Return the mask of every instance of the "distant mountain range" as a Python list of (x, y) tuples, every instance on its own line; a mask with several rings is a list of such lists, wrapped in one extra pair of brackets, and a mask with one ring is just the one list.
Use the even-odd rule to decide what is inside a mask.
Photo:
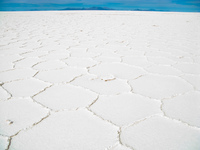
[(59, 11), (57, 10), (64, 11), (77, 10), (81, 10), (79, 11), (84, 10), (108, 10), (123, 11), (162, 11), (164, 10), (150, 9), (145, 9), (135, 8), (127, 10), (113, 9), (114, 8), (104, 7), (93, 6), (93, 7), (68, 7), (63, 9), (55, 8), (52, 9), (44, 8), (43, 9), (38, 7), (39, 8), (35, 7), (37, 8), (27, 8), (29, 7), (20, 8), (20, 7), (16, 9), (12, 8), (10, 8), (6, 10), (2, 9), (3, 7), (1, 8), (0, 6), (0, 11)]
[(83, 8), (85, 7), (81, 8), (75, 8), (67, 7), (69, 8), (60, 9), (63, 10), (115, 10), (107, 7), (95, 7)]
[[(79, 8), (73, 7), (75, 8), (69, 7), (68, 8), (60, 9), (63, 10), (116, 10), (118, 9), (114, 9), (106, 7), (91, 7), (87, 8), (83, 7), (84, 8)], [(131, 10), (128, 11), (161, 11), (163, 10), (149, 9), (133, 9)]]
[[(134, 9), (131, 11), (165, 11), (163, 10), (151, 9)], [(168, 10), (167, 9), (167, 11), (168, 11)]]

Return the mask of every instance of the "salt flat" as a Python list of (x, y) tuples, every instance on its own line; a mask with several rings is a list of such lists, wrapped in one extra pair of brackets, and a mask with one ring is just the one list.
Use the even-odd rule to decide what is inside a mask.
[(151, 12), (111, 11), (66, 11), (44, 12), (0, 12), (0, 144), (0, 150), (200, 150), (200, 145), (200, 17), (200, 13)]

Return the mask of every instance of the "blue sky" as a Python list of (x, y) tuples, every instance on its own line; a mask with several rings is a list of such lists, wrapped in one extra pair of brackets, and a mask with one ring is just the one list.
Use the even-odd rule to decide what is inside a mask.
[(6, 10), (10, 11), (23, 10), (58, 10), (66, 8), (74, 8), (91, 7), (95, 6), (96, 7), (108, 7), (113, 9), (122, 10), (133, 10), (137, 9), (146, 10), (152, 9), (156, 10), (171, 11), (195, 12), (200, 12), (200, 0), (0, 0), (0, 10)]

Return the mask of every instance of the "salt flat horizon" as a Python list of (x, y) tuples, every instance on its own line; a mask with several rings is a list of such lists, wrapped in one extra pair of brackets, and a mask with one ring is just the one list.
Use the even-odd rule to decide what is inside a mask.
[(200, 13), (184, 12), (116, 11), (98, 11), (52, 11), (0, 12), (0, 150), (53, 150), (57, 149), (66, 150), (165, 150), (171, 149), (184, 150), (196, 150), (200, 149), (200, 48)]
[(8, 11), (0, 10), (0, 13), (9, 12), (15, 13), (22, 12), (26, 13), (27, 12), (33, 12), (37, 13), (42, 12), (78, 12), (76, 13), (81, 12), (106, 12), (104, 13), (111, 12), (128, 12), (132, 13), (130, 12), (144, 13), (142, 12), (147, 13), (176, 13), (180, 14), (178, 13), (185, 14), (183, 13), (189, 14), (193, 13), (195, 14), (199, 14), (200, 12), (192, 11), (188, 12), (190, 11), (186, 12), (187, 11), (183, 12), (185, 11), (166, 11), (162, 10), (158, 11), (158, 10), (155, 11), (151, 10), (153, 11), (147, 10), (140, 10), (142, 11), (138, 10), (12, 10)]

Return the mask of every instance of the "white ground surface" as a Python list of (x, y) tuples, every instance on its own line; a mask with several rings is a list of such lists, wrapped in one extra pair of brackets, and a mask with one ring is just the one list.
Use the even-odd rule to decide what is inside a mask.
[(104, 150), (200, 150), (200, 13), (192, 13), (138, 12), (91, 11), (79, 12), (70, 11), (66, 12), (0, 12), (0, 19), (0, 146), (0, 150)]

